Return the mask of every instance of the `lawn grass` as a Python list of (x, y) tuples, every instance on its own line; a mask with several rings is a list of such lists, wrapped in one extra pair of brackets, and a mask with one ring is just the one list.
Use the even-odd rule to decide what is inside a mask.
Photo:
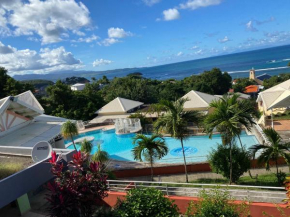
[(0, 180), (9, 176), (23, 169), (24, 168), (22, 164), (20, 163), (0, 163)]

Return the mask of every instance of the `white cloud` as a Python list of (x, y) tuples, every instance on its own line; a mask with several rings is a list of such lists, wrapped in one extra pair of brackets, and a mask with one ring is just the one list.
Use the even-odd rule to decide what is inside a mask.
[(254, 32), (258, 31), (253, 25), (253, 21), (251, 20), (247, 23), (246, 24), (246, 29), (249, 31)]
[(147, 6), (151, 6), (160, 2), (162, 1), (160, 0), (142, 0)]
[(126, 32), (124, 29), (120, 28), (115, 28), (113, 27), (108, 29), (108, 34), (109, 38), (123, 38), (134, 35), (130, 32)]
[(273, 16), (268, 19), (259, 21), (260, 20), (255, 20), (257, 25), (261, 25), (275, 21), (275, 19)]
[(180, 14), (178, 10), (174, 8), (172, 9), (164, 10), (163, 13), (163, 18), (165, 21), (169, 21), (178, 19), (180, 18)]
[(108, 38), (107, 38), (102, 41), (97, 43), (101, 46), (109, 46), (114, 44), (117, 43), (122, 42), (118, 39), (128, 37), (133, 35), (134, 34), (121, 28), (115, 28), (113, 27), (108, 29)]
[(204, 50), (202, 49), (200, 49), (194, 53), (197, 55), (201, 55), (204, 54)]
[(74, 57), (72, 53), (66, 51), (64, 47), (60, 47), (53, 49), (46, 48), (42, 49), (38, 52), (34, 50), (26, 49), (22, 50), (18, 50), (15, 48), (10, 46), (6, 46), (0, 42), (0, 65), (8, 69), (9, 73), (13, 73), (17, 72), (19, 74), (24, 74), (27, 72), (40, 73), (44, 73), (55, 72), (65, 70), (74, 70), (83, 67), (82, 62)]
[(37, 42), (39, 42), (39, 39), (35, 37), (28, 37), (27, 40)]
[(230, 41), (230, 40), (226, 35), (224, 38), (217, 40), (221, 43), (225, 43)]
[(3, 54), (7, 54), (15, 52), (14, 51), (14, 50), (10, 45), (6, 46), (1, 42), (0, 43), (0, 55)]
[(84, 32), (77, 30), (73, 30), (73, 33), (79, 36), (85, 36), (86, 34)]
[(200, 48), (196, 45), (195, 45), (191, 47), (190, 50), (194, 50)]
[(185, 3), (183, 3), (178, 6), (182, 9), (186, 9), (195, 10), (201, 7), (207, 7), (213, 5), (217, 5), (221, 3), (223, 1), (221, 0), (189, 0)]
[(107, 38), (102, 41), (97, 43), (101, 46), (103, 45), (106, 46), (110, 46), (116, 43), (122, 42), (120, 40), (113, 38)]
[[(13, 26), (13, 35), (30, 35), (37, 34), (41, 36), (43, 44), (58, 42), (63, 40), (63, 34), (70, 31), (74, 32), (79, 31), (80, 28), (89, 26), (91, 21), (89, 15), (89, 11), (82, 2), (77, 3), (75, 0), (48, 0), (44, 1), (40, 0), (23, 1), (19, 0), (10, 1), (14, 4), (7, 0), (1, 0), (0, 7), (1, 11), (0, 16), (1, 27)], [(3, 24), (6, 18), (6, 25), (4, 26)], [(4, 9), (5, 14), (2, 13)]]
[(83, 42), (90, 43), (99, 39), (99, 37), (93, 34), (91, 37), (82, 38), (82, 37), (77, 40), (72, 40), (72, 42)]
[(181, 51), (177, 53), (177, 55), (178, 57), (183, 55), (183, 51), (182, 53)]
[(106, 65), (110, 64), (114, 61), (102, 59), (97, 59), (93, 62), (93, 66), (96, 67), (104, 65)]

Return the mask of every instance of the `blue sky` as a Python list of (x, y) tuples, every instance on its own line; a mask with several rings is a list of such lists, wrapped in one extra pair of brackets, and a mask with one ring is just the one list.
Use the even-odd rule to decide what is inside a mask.
[(6, 67), (10, 74), (41, 73), (61, 72), (67, 70), (93, 70), (98, 71), (121, 68), (152, 66), (230, 53), (289, 44), (290, 40), (289, 19), (290, 0), (275, 1), (271, 0), (143, 0), (7, 0), (0, 0), (0, 65)]

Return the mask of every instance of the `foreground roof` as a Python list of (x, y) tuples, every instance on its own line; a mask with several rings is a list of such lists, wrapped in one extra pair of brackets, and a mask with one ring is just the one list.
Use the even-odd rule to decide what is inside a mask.
[(208, 108), (210, 103), (215, 100), (219, 100), (219, 97), (217, 96), (212, 95), (205, 93), (200, 92), (198, 91), (192, 90), (182, 97), (183, 98), (187, 98), (188, 100), (189, 101), (185, 102), (184, 107), (186, 109), (205, 108)]
[(113, 100), (104, 106), (96, 112), (97, 114), (110, 113), (125, 113), (130, 110), (138, 107), (144, 104), (143, 102), (135, 101), (123, 98), (117, 97), (117, 98)]
[(59, 135), (61, 130), (61, 126), (66, 120), (66, 119), (58, 117), (51, 116), (45, 115), (42, 115), (35, 117), (35, 119), (29, 124), (25, 126), (1, 137), (0, 138), (0, 146), (14, 146), (29, 147), (33, 147), (37, 142), (42, 141), (49, 141)]
[(43, 108), (32, 93), (31, 91), (28, 91), (15, 96), (9, 96), (0, 100), (0, 117), (4, 112), (16, 114), (25, 118), (31, 119), (35, 117), (44, 113), (44, 109)]
[(290, 106), (290, 79), (286, 81), (279, 84), (260, 93), (258, 97), (257, 102), (259, 102), (263, 101), (263, 105), (266, 110), (268, 110), (274, 108), (281, 108)]

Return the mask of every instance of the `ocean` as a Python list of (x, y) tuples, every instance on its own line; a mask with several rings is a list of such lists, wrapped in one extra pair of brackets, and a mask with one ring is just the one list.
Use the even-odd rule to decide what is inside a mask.
[(85, 77), (90, 80), (92, 77), (99, 78), (105, 75), (110, 79), (117, 77), (123, 77), (132, 72), (141, 72), (144, 77), (163, 80), (172, 78), (179, 79), (193, 75), (199, 74), (207, 70), (210, 70), (215, 67), (219, 68), (224, 72), (229, 72), (233, 79), (249, 76), (249, 70), (253, 68), (256, 70), (256, 76), (265, 73), (272, 75), (276, 75), (282, 73), (290, 73), (290, 67), (287, 67), (288, 62), (290, 62), (290, 45), (282, 46), (245, 52), (213, 57), (182, 62), (158, 66), (142, 68), (120, 69), (99, 72), (91, 71), (75, 71), (42, 75), (31, 74), (27, 75), (15, 75), (14, 78), (18, 80), (39, 79), (46, 79), (54, 81), (68, 77), (75, 76)]
[(223, 72), (227, 72), (234, 78), (249, 77), (249, 70), (253, 68), (256, 70), (256, 76), (265, 73), (272, 75), (276, 75), (282, 73), (290, 73), (290, 67), (287, 67), (288, 62), (290, 62), (290, 45), (286, 45), (288, 46), (283, 46), (252, 51), (245, 52), (232, 54), (189, 61), (153, 67), (138, 70), (146, 77), (160, 79), (162, 80), (171, 78), (180, 79), (187, 77), (194, 74), (199, 74), (207, 70), (210, 70), (215, 67), (220, 68)]

